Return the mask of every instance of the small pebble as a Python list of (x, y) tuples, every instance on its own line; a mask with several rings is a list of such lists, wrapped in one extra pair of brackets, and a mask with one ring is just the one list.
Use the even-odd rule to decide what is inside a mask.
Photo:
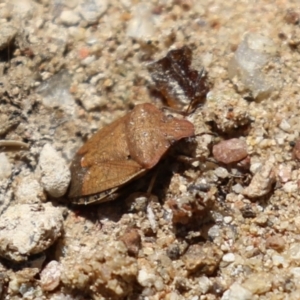
[(25, 176), (17, 179), (15, 190), (15, 197), (18, 203), (22, 204), (37, 203), (46, 199), (46, 196), (42, 186), (41, 185), (39, 180), (35, 176), (31, 174), (32, 175)]
[(131, 255), (137, 255), (141, 247), (141, 237), (137, 229), (133, 228), (128, 228), (124, 234), (120, 239), (120, 240), (124, 242), (128, 250), (128, 253)]
[(137, 39), (142, 39), (151, 38), (155, 32), (154, 27), (154, 23), (152, 15), (151, 8), (148, 4), (144, 3), (139, 3), (141, 4), (136, 5), (135, 10), (131, 19), (128, 25), (127, 31), (127, 35), (130, 37)]
[(145, 269), (141, 269), (138, 274), (137, 280), (140, 285), (144, 287), (148, 287), (153, 286), (157, 276), (154, 274), (149, 272)]
[(91, 55), (89, 56), (88, 56), (85, 58), (81, 60), (81, 64), (84, 66), (88, 66), (89, 65), (95, 61), (96, 57), (95, 55)]
[(8, 158), (5, 153), (0, 153), (0, 180), (8, 179), (11, 176), (12, 170), (11, 164)]
[(180, 247), (176, 244), (170, 244), (168, 247), (166, 253), (167, 251), (167, 256), (172, 260), (177, 260), (180, 256)]
[(228, 172), (225, 168), (221, 167), (217, 167), (219, 168), (216, 168), (214, 172), (216, 176), (223, 179), (228, 177), (229, 173)]
[(256, 174), (261, 168), (262, 167), (262, 163), (260, 162), (253, 162), (255, 163), (251, 163), (250, 167), (250, 171), (252, 174)]
[(243, 159), (248, 155), (247, 150), (247, 145), (245, 141), (240, 139), (234, 138), (233, 139), (222, 141), (219, 143), (213, 146), (213, 150), (212, 150), (214, 158), (218, 161), (223, 163), (226, 164), (237, 162)]
[(290, 165), (280, 164), (278, 167), (277, 171), (277, 175), (282, 183), (284, 183), (288, 182), (291, 178), (292, 174), (292, 166)]
[(148, 204), (147, 209), (147, 217), (149, 221), (152, 231), (155, 232), (157, 231), (157, 223), (155, 215), (152, 208), (150, 204)]
[(278, 267), (286, 267), (288, 266), (286, 260), (283, 256), (279, 255), (273, 255), (272, 258), (273, 264)]
[(234, 57), (230, 60), (228, 68), (229, 68), (228, 72), (230, 78), (238, 77), (244, 84), (247, 88), (251, 90), (254, 98), (261, 98), (265, 97), (273, 90), (273, 86), (269, 82), (265, 80), (265, 75), (259, 70), (262, 70), (264, 65), (276, 54), (276, 46), (273, 41), (269, 38), (260, 34), (256, 33), (248, 33), (243, 40), (239, 45), (235, 53)]
[(187, 270), (191, 273), (198, 271), (201, 271), (202, 274), (209, 275), (213, 274), (220, 262), (222, 255), (222, 251), (215, 245), (211, 243), (206, 243), (202, 245), (198, 244), (191, 245), (186, 252), (182, 257), (184, 263)]
[(210, 239), (211, 238), (213, 241), (216, 237), (217, 239), (221, 234), (221, 230), (219, 225), (213, 225), (213, 227), (212, 225), (208, 231), (208, 235)]
[(40, 154), (39, 165), (41, 171), (42, 177), (41, 181), (44, 188), (52, 197), (60, 197), (65, 194), (70, 182), (71, 177), (69, 169), (64, 159), (60, 155), (50, 144), (46, 144), (43, 148)]
[(251, 198), (255, 198), (263, 196), (270, 192), (271, 189), (273, 184), (276, 180), (274, 169), (274, 160), (270, 158), (254, 176), (251, 181), (250, 185), (244, 189), (243, 194), (248, 197)]
[(235, 282), (230, 287), (223, 295), (221, 299), (222, 300), (252, 300), (254, 295), (248, 290), (246, 289), (242, 286), (239, 283)]
[[(74, 114), (75, 109), (74, 106), (75, 101), (73, 97), (70, 92), (71, 77), (68, 72), (63, 71), (59, 72), (48, 79), (43, 81), (43, 82), (37, 89), (38, 94), (42, 95), (42, 102), (44, 106), (51, 108), (58, 107), (62, 109), (69, 114)], [(53, 49), (53, 52), (57, 52), (57, 49)]]
[(244, 187), (240, 184), (238, 183), (232, 186), (232, 191), (237, 194), (242, 194), (242, 193), (244, 189)]
[(198, 284), (202, 294), (206, 294), (210, 288), (211, 288), (212, 284), (211, 280), (207, 277), (205, 276), (201, 276), (199, 279)]
[(45, 267), (40, 274), (40, 278), (41, 286), (44, 291), (51, 291), (55, 289), (60, 283), (61, 270), (61, 266), (59, 262), (53, 260), (48, 263)]
[[(89, 86), (89, 88), (87, 84), (81, 84), (80, 87), (83, 90), (85, 90), (84, 94), (82, 96), (81, 101), (84, 108), (88, 111), (92, 111), (100, 108), (107, 104), (104, 97), (97, 95), (97, 89), (94, 87)], [(88, 56), (87, 59), (89, 58)]]
[(244, 282), (243, 285), (243, 287), (250, 291), (254, 294), (258, 294), (258, 295), (267, 293), (269, 291), (272, 289), (272, 279), (267, 275), (269, 274), (261, 272), (263, 273), (256, 273), (250, 274)]
[(80, 20), (80, 16), (75, 12), (71, 10), (65, 10), (61, 12), (60, 19), (63, 25), (68, 26), (72, 26), (78, 24)]
[(96, 23), (100, 17), (104, 14), (108, 7), (108, 1), (106, 0), (82, 0), (81, 2), (80, 9), (80, 13), (83, 18), (90, 24)]
[(298, 192), (299, 188), (298, 184), (295, 182), (291, 181), (286, 183), (285, 183), (282, 188), (283, 188), (283, 189), (285, 192), (290, 194)]
[(288, 133), (288, 131), (289, 133), (291, 129), (291, 125), (286, 121), (288, 120), (283, 119), (279, 125), (279, 128)]
[(255, 223), (260, 226), (262, 226), (262, 227), (267, 225), (268, 221), (268, 216), (265, 215), (261, 215), (259, 216), (255, 219)]
[(276, 235), (269, 237), (266, 240), (266, 246), (267, 248), (271, 248), (277, 251), (282, 251), (285, 247), (286, 242), (284, 238), (280, 236)]
[(300, 243), (295, 242), (295, 243), (291, 245), (289, 250), (288, 251), (288, 256), (289, 256), (291, 260), (293, 260), (298, 263), (300, 260)]
[(230, 216), (225, 216), (223, 220), (224, 220), (224, 223), (228, 224), (232, 222), (233, 218)]
[(227, 254), (223, 255), (222, 259), (224, 262), (228, 262), (230, 263), (235, 261), (235, 255), (232, 253), (225, 253)]

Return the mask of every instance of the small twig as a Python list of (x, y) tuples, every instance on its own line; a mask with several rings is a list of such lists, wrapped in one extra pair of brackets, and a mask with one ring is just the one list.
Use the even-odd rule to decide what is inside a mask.
[(18, 147), (22, 148), (29, 149), (29, 145), (23, 142), (14, 140), (0, 140), (0, 147)]

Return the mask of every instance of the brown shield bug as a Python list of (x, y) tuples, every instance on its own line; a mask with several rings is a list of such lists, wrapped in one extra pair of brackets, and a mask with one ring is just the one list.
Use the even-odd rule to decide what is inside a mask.
[(135, 106), (133, 110), (124, 116), (98, 131), (78, 150), (71, 164), (71, 182), (68, 197), (72, 198), (72, 202), (78, 204), (85, 204), (109, 201), (115, 199), (116, 192), (127, 183), (131, 181), (155, 166), (173, 143), (183, 138), (194, 135), (194, 125), (187, 120), (165, 115), (164, 113), (152, 104), (146, 103)]

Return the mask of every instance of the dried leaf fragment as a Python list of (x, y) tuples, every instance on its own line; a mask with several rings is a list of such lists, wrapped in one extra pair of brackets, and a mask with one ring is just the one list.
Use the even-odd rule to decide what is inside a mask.
[(152, 79), (156, 85), (156, 89), (164, 96), (168, 105), (172, 107), (179, 107), (183, 105), (191, 103), (196, 104), (203, 102), (208, 91), (208, 86), (206, 73), (203, 70), (199, 72), (190, 68), (192, 60), (192, 52), (190, 48), (184, 45), (182, 48), (169, 51), (165, 57), (148, 65), (148, 70), (150, 71)]

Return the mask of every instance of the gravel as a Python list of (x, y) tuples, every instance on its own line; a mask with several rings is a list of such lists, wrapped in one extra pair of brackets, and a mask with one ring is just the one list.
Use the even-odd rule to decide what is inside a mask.
[[(254, 10), (252, 1), (233, 1), (229, 4), (221, 0), (196, 1), (86, 1), (82, 0), (62, 1), (5, 0), (0, 3), (0, 216), (0, 299), (151, 299), (236, 300), (299, 299), (300, 222), (299, 211), (300, 154), (299, 129), (299, 27), (300, 13), (297, 1), (256, 1)], [(152, 180), (151, 173), (133, 184), (118, 200), (93, 206), (72, 206), (65, 195), (70, 177), (68, 166), (76, 151), (98, 129), (121, 117), (135, 105), (146, 102), (162, 107), (165, 103), (152, 80), (147, 67), (152, 62), (164, 58), (169, 50), (189, 46), (193, 53), (192, 68), (199, 71), (204, 66), (208, 76), (209, 91), (206, 98), (187, 118), (194, 123), (196, 135), (176, 145), (158, 168), (153, 189), (148, 191)], [(231, 146), (227, 141), (238, 141), (239, 157)], [(214, 160), (213, 148), (223, 144)]]

